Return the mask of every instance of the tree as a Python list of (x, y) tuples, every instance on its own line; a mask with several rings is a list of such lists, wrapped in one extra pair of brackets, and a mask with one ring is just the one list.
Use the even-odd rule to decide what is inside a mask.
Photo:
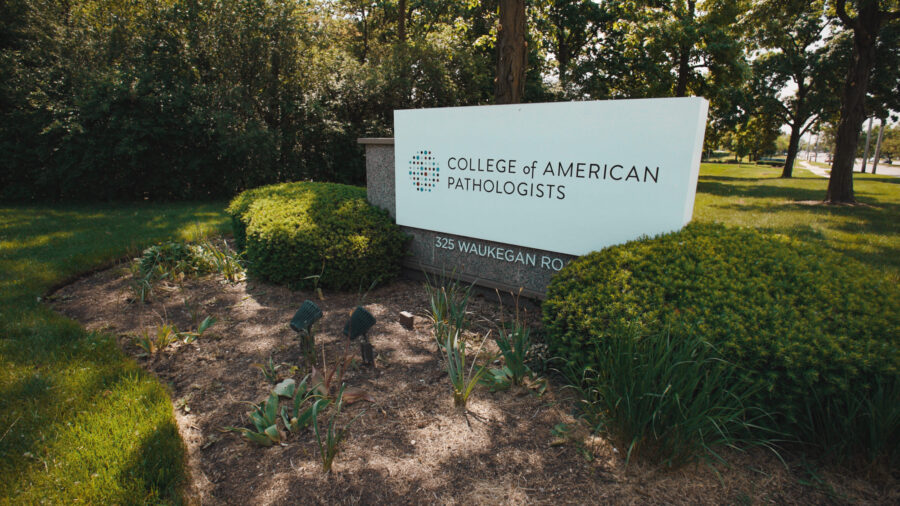
[(893, 127), (887, 127), (883, 129), (881, 148), (881, 155), (889, 160), (892, 160), (900, 155), (900, 128), (895, 126)]
[(865, 101), (872, 70), (875, 65), (877, 39), (883, 24), (892, 23), (900, 18), (900, 10), (888, 10), (881, 5), (896, 7), (896, 1), (858, 0), (854, 2), (855, 16), (847, 11), (846, 0), (836, 0), (836, 14), (843, 24), (853, 32), (853, 52), (841, 100), (840, 118), (837, 129), (835, 152), (825, 202), (835, 204), (855, 203), (852, 174), (858, 140), (858, 134), (866, 115)]
[[(756, 3), (747, 19), (753, 38), (761, 52), (753, 62), (753, 80), (757, 101), (766, 102), (765, 107), (773, 112), (777, 118), (791, 129), (786, 158), (781, 177), (790, 179), (801, 136), (814, 126), (823, 112), (833, 106), (830, 74), (836, 66), (836, 62), (828, 57), (829, 52), (823, 44), (823, 34), (830, 29), (830, 23), (825, 16), (824, 1), (792, 0), (764, 0)], [(783, 95), (783, 91), (790, 84), (794, 89), (793, 93)]]
[(498, 56), (495, 95), (496, 104), (507, 104), (520, 103), (524, 95), (525, 85), (525, 72), (527, 59), (525, 21), (525, 0), (500, 0), (500, 13), (497, 45), (498, 49)]
[(549, 0), (545, 5), (544, 13), (540, 21), (546, 45), (555, 58), (560, 87), (564, 95), (578, 96), (571, 92), (570, 77), (574, 70), (574, 64), (589, 48), (590, 44), (596, 42), (598, 32), (602, 24), (611, 21), (602, 7), (592, 0)]
[(658, 0), (642, 0), (634, 3), (633, 9), (626, 14), (629, 36), (625, 38), (627, 52), (638, 56), (637, 69), (644, 72), (649, 72), (643, 80), (649, 91), (649, 96), (669, 96), (682, 97), (690, 93), (698, 95), (711, 95), (710, 85), (722, 85), (741, 76), (743, 48), (735, 20), (745, 8), (744, 1), (708, 0), (703, 1), (693, 0), (663, 1)]
[(874, 116), (880, 119), (881, 126), (878, 130), (874, 160), (872, 166), (872, 173), (876, 172), (878, 162), (884, 150), (882, 145), (884, 141), (883, 136), (888, 118), (900, 111), (900, 23), (894, 23), (883, 27), (878, 39), (876, 50), (876, 64), (870, 84), (867, 100)]

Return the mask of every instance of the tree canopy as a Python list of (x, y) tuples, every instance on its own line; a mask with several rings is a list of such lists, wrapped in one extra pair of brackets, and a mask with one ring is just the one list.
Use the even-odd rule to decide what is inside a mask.
[[(823, 124), (835, 125), (838, 151), (847, 141), (840, 124), (856, 138), (866, 113), (885, 119), (900, 108), (900, 53), (897, 0), (778, 0), (603, 0), (7, 0), (0, 5), (0, 148), (6, 157), (0, 176), (0, 198), (7, 200), (58, 199), (152, 199), (223, 198), (250, 187), (281, 181), (312, 180), (362, 184), (365, 164), (357, 137), (391, 135), (393, 110), (495, 103), (701, 95), (711, 101), (706, 151), (722, 147), (757, 158), (772, 153), (782, 123), (791, 129), (784, 175), (789, 175), (802, 133)], [(865, 72), (866, 87), (851, 108), (845, 85), (852, 72)], [(860, 41), (872, 39), (862, 54)]]

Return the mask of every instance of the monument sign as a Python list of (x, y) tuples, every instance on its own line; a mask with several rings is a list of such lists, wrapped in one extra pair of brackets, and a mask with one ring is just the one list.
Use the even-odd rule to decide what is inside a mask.
[[(706, 99), (678, 98), (506, 105), (395, 111), (395, 134), (391, 185), (394, 195), (384, 195), (386, 174), (372, 174), (372, 155), (366, 147), (370, 200), (388, 209), (413, 237), (408, 265), (427, 270), (457, 273), (460, 277), (507, 289), (523, 285), (531, 295), (541, 296), (550, 276), (573, 257), (644, 236), (677, 230), (691, 220), (708, 106)], [(388, 146), (388, 140), (360, 140), (371, 146)]]

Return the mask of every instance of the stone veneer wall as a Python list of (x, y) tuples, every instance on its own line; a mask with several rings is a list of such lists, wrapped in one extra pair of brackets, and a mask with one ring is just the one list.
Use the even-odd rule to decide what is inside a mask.
[[(516, 293), (521, 289), (524, 296), (543, 299), (546, 288), (552, 275), (574, 257), (570, 255), (409, 227), (400, 226), (412, 239), (408, 246), (409, 255), (404, 261), (404, 267), (432, 274), (452, 275), (465, 282)], [(361, 138), (358, 142), (365, 145), (368, 200), (374, 205), (388, 211), (396, 219), (395, 191), (394, 143), (392, 138)], [(461, 242), (475, 246), (467, 251), (460, 251), (459, 246)], [(451, 239), (454, 248), (448, 248)], [(535, 266), (530, 265), (529, 260), (534, 260)], [(515, 259), (526, 259), (524, 263)]]

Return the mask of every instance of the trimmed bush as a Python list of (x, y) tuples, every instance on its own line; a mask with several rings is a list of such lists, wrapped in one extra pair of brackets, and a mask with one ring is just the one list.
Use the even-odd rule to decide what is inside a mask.
[[(897, 457), (897, 409), (883, 402), (884, 409), (852, 407), (850, 401), (896, 390), (900, 368), (900, 290), (859, 263), (825, 249), (782, 236), (709, 224), (691, 224), (682, 231), (593, 252), (570, 263), (552, 279), (543, 308), (550, 350), (573, 366), (601, 369), (607, 359), (595, 342), (622, 335), (641, 337), (666, 333), (676, 338), (690, 336), (712, 344), (724, 359), (741, 367), (751, 385), (735, 383), (734, 388), (752, 388), (754, 405), (775, 416), (776, 428), (804, 442), (822, 445), (827, 440), (853, 441), (854, 448), (839, 449), (842, 454), (865, 449), (873, 459), (877, 453)], [(843, 418), (841, 426), (855, 425), (863, 432), (880, 423), (878, 441), (864, 434), (822, 434), (833, 417)]]
[(255, 277), (296, 288), (315, 285), (338, 289), (355, 289), (368, 287), (375, 280), (386, 281), (399, 275), (405, 237), (386, 212), (371, 205), (366, 201), (366, 192), (364, 188), (329, 183), (297, 182), (268, 186), (246, 191), (237, 196), (228, 207), (238, 248), (244, 250), (248, 272)]

